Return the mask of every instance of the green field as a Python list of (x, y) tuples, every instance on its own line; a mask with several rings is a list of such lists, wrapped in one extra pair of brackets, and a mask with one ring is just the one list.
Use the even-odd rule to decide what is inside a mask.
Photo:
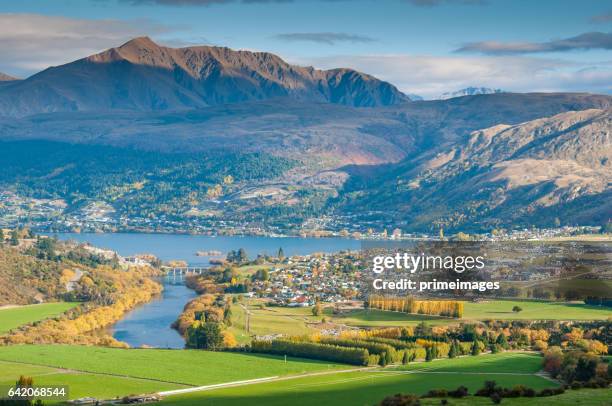
[[(551, 302), (496, 300), (498, 301), (465, 302), (465, 310), (463, 320), (481, 320), (488, 319), (511, 320), (537, 320), (541, 319), (554, 320), (587, 320), (606, 319), (612, 316), (612, 310), (605, 308), (575, 303), (563, 303)], [(367, 327), (413, 326), (423, 321), (430, 325), (444, 325), (456, 323), (460, 320), (442, 317), (378, 310), (374, 309), (349, 311), (340, 315), (331, 315), (331, 309), (326, 309), (326, 313), (333, 322), (352, 326)], [(523, 310), (517, 313), (512, 311), (513, 306), (520, 306)]]
[[(604, 389), (582, 389), (580, 390), (572, 390), (568, 391), (563, 394), (552, 397), (532, 398), (512, 398), (504, 399), (502, 404), (509, 406), (610, 406), (612, 395), (612, 389), (602, 390)], [(456, 406), (489, 406), (493, 405), (490, 399), (485, 397), (473, 397), (472, 396), (462, 399), (455, 399), (449, 400), (449, 405)], [(440, 405), (440, 399), (425, 399), (420, 403), (424, 406), (436, 406)]]
[(289, 358), (286, 363), (281, 357), (264, 355), (190, 350), (121, 349), (81, 346), (57, 345), (18, 345), (16, 346), (0, 347), (0, 360), (28, 363), (95, 373), (111, 374), (158, 381), (197, 386), (266, 377), (305, 373), (336, 368), (346, 369), (351, 367), (344, 365), (325, 363), (319, 361)]
[(413, 371), (426, 370), (429, 372), (454, 372), (458, 373), (462, 372), (473, 373), (511, 373), (532, 374), (541, 370), (542, 366), (542, 358), (532, 353), (506, 352), (507, 353), (489, 354), (476, 357), (472, 356), (466, 356), (453, 359), (440, 359), (433, 362), (423, 362), (393, 367), (396, 370)]
[(541, 368), (541, 357), (529, 354), (504, 353), (437, 361), (429, 363), (420, 363), (407, 366), (374, 370), (337, 373), (327, 375), (302, 377), (284, 381), (221, 389), (210, 391), (169, 397), (162, 403), (170, 405), (239, 405), (243, 404), (266, 405), (319, 405), (336, 404), (359, 405), (373, 405), (386, 396), (401, 392), (421, 395), (431, 389), (438, 388), (453, 389), (461, 385), (467, 386), (472, 392), (483, 386), (484, 381), (493, 379), (500, 385), (507, 387), (522, 384), (538, 390), (548, 387), (555, 387), (555, 383), (534, 374)]
[(363, 310), (353, 310), (342, 314), (336, 315), (331, 315), (331, 309), (326, 309), (326, 315), (331, 316), (334, 323), (345, 324), (350, 326), (369, 327), (413, 326), (418, 324), (424, 320), (429, 325), (444, 325), (455, 320), (441, 317), (386, 311), (373, 309)]
[(0, 334), (3, 334), (19, 326), (59, 315), (70, 309), (79, 305), (79, 303), (58, 302), (56, 303), (48, 303), (15, 307), (0, 309)]
[(232, 326), (230, 330), (241, 344), (250, 341), (250, 336), (255, 335), (283, 334), (288, 335), (303, 335), (315, 332), (311, 324), (320, 321), (321, 317), (313, 317), (310, 308), (268, 307), (261, 308), (253, 301), (248, 301), (244, 304), (250, 313), (250, 330), (248, 333), (245, 328), (246, 318), (246, 310), (237, 304), (232, 306)]
[(101, 398), (111, 398), (128, 394), (136, 394), (183, 388), (187, 386), (162, 382), (152, 381), (134, 378), (87, 373), (56, 368), (0, 361), (0, 385), (13, 385), (21, 375), (32, 377), (36, 386), (54, 385), (64, 385), (69, 387), (69, 398), (72, 399), (94, 395)]
[[(528, 353), (504, 353), (439, 360), (432, 362), (348, 372), (334, 372), (335, 368), (347, 369), (347, 366), (326, 364), (312, 361), (291, 359), (286, 363), (280, 358), (245, 354), (182, 350), (115, 349), (73, 346), (13, 346), (0, 348), (0, 385), (12, 384), (22, 375), (32, 376), (36, 385), (68, 385), (71, 399), (88, 396), (106, 399), (131, 394), (146, 393), (262, 377), (285, 376), (278, 381), (215, 389), (182, 395), (168, 396), (162, 403), (166, 405), (312, 405), (317, 406), (329, 404), (374, 405), (386, 396), (400, 392), (421, 395), (429, 390), (439, 388), (452, 389), (464, 384), (472, 392), (482, 387), (485, 380), (495, 380), (499, 385), (507, 387), (522, 384), (538, 390), (557, 385), (553, 382), (535, 374), (541, 369), (541, 356)], [(608, 405), (610, 390), (571, 391), (560, 398), (504, 399), (503, 404), (517, 405)], [(472, 397), (462, 400), (451, 399), (449, 404), (459, 406), (491, 404), (489, 399)], [(440, 399), (426, 399), (422, 403), (427, 406), (440, 405)], [(298, 376), (286, 376), (299, 373), (316, 373), (320, 375)]]
[[(593, 306), (589, 306), (584, 304), (528, 301), (509, 301), (501, 300), (499, 301), (486, 301), (475, 303), (469, 302), (465, 302), (465, 310), (464, 319), (531, 319), (536, 320), (540, 319), (555, 320), (583, 320), (606, 319), (612, 316), (612, 311), (608, 308)], [(517, 313), (511, 311), (514, 306), (520, 306), (523, 310)]]

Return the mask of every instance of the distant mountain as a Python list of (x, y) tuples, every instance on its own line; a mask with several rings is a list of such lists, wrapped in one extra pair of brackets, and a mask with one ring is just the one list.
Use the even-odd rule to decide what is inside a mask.
[(18, 80), (18, 79), (9, 75), (5, 74), (1, 72), (0, 73), (0, 82), (11, 81), (13, 81)]
[(504, 91), (500, 89), (495, 89), (484, 87), (469, 87), (452, 92), (448, 92), (444, 93), (437, 97), (437, 99), (442, 100), (458, 97), (478, 95), (504, 93)]
[(408, 93), (406, 95), (408, 96), (410, 100), (415, 101), (421, 101), (425, 99), (421, 96), (416, 94)]
[(612, 109), (588, 109), (590, 110), (568, 112), (515, 125), (502, 124), (472, 132), (465, 141), (426, 159), (405, 161), (384, 173), (378, 173), (378, 182), (375, 189), (350, 192), (360, 197), (343, 209), (358, 212), (368, 207), (376, 207), (398, 220), (403, 219), (411, 228), (424, 230), (442, 226), (447, 229), (479, 230), (497, 227), (538, 225), (551, 228), (558, 218), (562, 224), (589, 224), (598, 225), (612, 218), (612, 207), (609, 203), (612, 193), (609, 186), (612, 181), (612, 142), (609, 135), (612, 124)]
[(49, 68), (31, 77), (0, 90), (0, 116), (18, 116), (49, 112), (121, 110), (144, 111), (157, 111), (200, 108), (220, 104), (285, 97), (300, 100), (339, 104), (357, 107), (387, 106), (409, 101), (409, 98), (392, 85), (366, 74), (349, 69), (318, 70), (313, 68), (290, 65), (274, 54), (263, 52), (235, 51), (228, 48), (204, 46), (181, 48), (171, 48), (158, 45), (145, 36), (130, 41), (119, 47), (61, 66)]

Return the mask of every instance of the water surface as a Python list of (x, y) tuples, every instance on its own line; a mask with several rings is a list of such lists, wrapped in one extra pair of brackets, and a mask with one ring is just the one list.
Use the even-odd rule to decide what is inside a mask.
[[(88, 242), (95, 246), (113, 250), (124, 256), (146, 253), (150, 253), (165, 261), (172, 260), (184, 260), (193, 265), (200, 264), (208, 265), (208, 258), (194, 255), (198, 251), (221, 251), (223, 258), (228, 251), (244, 248), (251, 259), (260, 254), (276, 255), (281, 246), (286, 255), (302, 255), (318, 252), (337, 252), (343, 250), (356, 250), (360, 248), (360, 241), (340, 238), (258, 237), (220, 237), (164, 234), (110, 233), (94, 234), (61, 233), (55, 235), (62, 240), (70, 239), (82, 242)], [(165, 287), (161, 295), (129, 312), (119, 321), (106, 329), (106, 333), (121, 341), (128, 343), (132, 347), (139, 347), (144, 345), (161, 348), (184, 348), (184, 340), (175, 330), (170, 327), (182, 311), (185, 304), (197, 294), (185, 286), (182, 280), (164, 276), (160, 281)]]

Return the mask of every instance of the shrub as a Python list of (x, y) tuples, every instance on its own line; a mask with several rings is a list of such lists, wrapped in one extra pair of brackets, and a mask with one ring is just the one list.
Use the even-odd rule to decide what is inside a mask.
[(410, 394), (397, 394), (392, 396), (387, 397), (380, 402), (378, 406), (420, 406), (420, 401), (418, 397), (414, 395)]
[(502, 397), (499, 393), (495, 392), (490, 397), (493, 403), (496, 404), (500, 404), (502, 401)]
[(422, 397), (434, 398), (439, 397), (447, 397), (448, 395), (448, 391), (444, 389), (433, 389), (429, 391)]
[(453, 391), (449, 391), (448, 394), (450, 397), (457, 398), (461, 398), (466, 396), (469, 394), (468, 389), (464, 386), (459, 386), (458, 388)]

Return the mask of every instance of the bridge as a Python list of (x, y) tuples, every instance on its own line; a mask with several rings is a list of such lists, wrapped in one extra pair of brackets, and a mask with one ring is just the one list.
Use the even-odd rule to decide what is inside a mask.
[(166, 275), (179, 276), (190, 274), (196, 274), (200, 275), (209, 270), (209, 267), (201, 266), (192, 266), (178, 267), (162, 266), (161, 269), (165, 271)]

